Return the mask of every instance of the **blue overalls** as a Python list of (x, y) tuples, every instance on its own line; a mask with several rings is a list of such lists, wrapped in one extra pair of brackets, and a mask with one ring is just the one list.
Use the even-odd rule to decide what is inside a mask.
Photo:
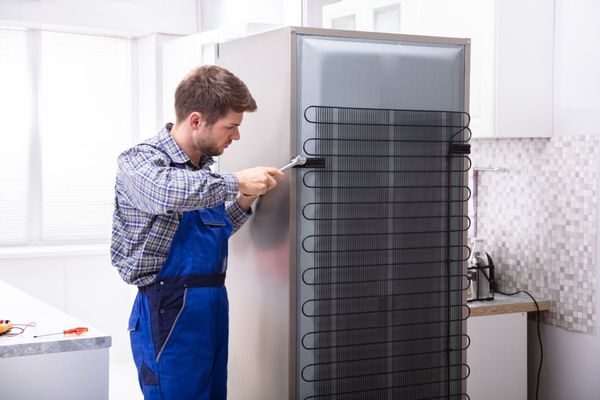
[(140, 289), (134, 303), (129, 323), (132, 351), (138, 371), (138, 377), (145, 399), (178, 400), (200, 399), (205, 400), (226, 399), (227, 386), (228, 330), (228, 298), (224, 285), (228, 250), (227, 241), (232, 232), (232, 224), (225, 212), (225, 206), (221, 206), (184, 213), (173, 239), (167, 258), (154, 283)]

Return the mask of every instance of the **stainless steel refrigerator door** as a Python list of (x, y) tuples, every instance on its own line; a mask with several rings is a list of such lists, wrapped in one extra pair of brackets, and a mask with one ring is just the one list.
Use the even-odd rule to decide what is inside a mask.
[[(279, 400), (289, 398), (290, 382), (290, 357), (296, 350), (290, 347), (290, 289), (290, 242), (290, 191), (293, 178), (289, 171), (285, 180), (279, 181), (276, 188), (259, 199), (253, 207), (253, 216), (230, 240), (227, 280), (230, 308), (230, 338), (228, 394), (231, 399)], [(230, 146), (220, 158), (220, 171), (231, 172), (260, 165), (278, 167), (287, 164), (291, 157), (291, 103), (290, 29), (280, 29), (219, 45), (218, 64), (226, 67), (245, 82), (257, 102), (258, 110), (253, 113), (246, 113), (240, 129), (241, 139)]]

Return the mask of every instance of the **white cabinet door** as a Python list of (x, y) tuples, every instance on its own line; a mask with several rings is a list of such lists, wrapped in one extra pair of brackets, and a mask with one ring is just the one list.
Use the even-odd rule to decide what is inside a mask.
[[(109, 348), (98, 348), (96, 349), (81, 349), (70, 351), (0, 358), (0, 380), (2, 399), (36, 400), (43, 399), (78, 400), (109, 400)], [(44, 342), (39, 346), (44, 346), (50, 342)]]
[(495, 98), (494, 94), (496, 78), (495, 71), (495, 0), (402, 0), (402, 33), (463, 38), (471, 38), (470, 87), (470, 112), (471, 119), (470, 128), (475, 136), (493, 136), (495, 121)]
[(470, 369), (470, 373), (467, 383), (467, 392), (471, 399), (498, 400), (527, 400), (527, 313), (512, 313), (506, 314), (470, 317), (467, 322), (467, 332), (470, 338), (470, 345), (467, 351), (467, 363)]
[(552, 137), (553, 78), (554, 18), (554, 0), (498, 0), (497, 13), (496, 70), (496, 116), (495, 135), (501, 137)]
[(378, 0), (371, 2), (344, 0), (323, 7), (323, 26), (329, 28), (339, 28), (372, 31), (387, 31), (397, 33), (466, 38), (471, 38), (471, 56), (470, 103), (471, 127), (474, 137), (552, 137), (554, 0)]
[(550, 137), (552, 133), (553, 60), (554, 0), (454, 0), (450, 2), (443, 0), (403, 0), (402, 33), (410, 33), (471, 38), (471, 84), (470, 111), (472, 119), (471, 128), (475, 137)]

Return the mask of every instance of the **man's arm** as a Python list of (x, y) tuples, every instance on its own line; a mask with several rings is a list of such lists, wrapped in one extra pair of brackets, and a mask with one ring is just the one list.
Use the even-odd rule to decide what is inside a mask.
[(144, 149), (136, 147), (127, 151), (120, 156), (118, 166), (118, 177), (125, 192), (123, 193), (133, 205), (143, 211), (154, 215), (195, 210), (201, 208), (210, 208), (229, 200), (234, 200), (238, 192), (238, 180), (234, 174), (216, 174), (206, 170), (190, 171), (169, 166), (169, 160), (164, 156), (150, 149)]
[(237, 200), (226, 203), (226, 211), (233, 225), (233, 229), (232, 234), (236, 232), (250, 217), (252, 214), (251, 206), (254, 201), (259, 197), (257, 196), (246, 196), (238, 193)]
[[(183, 212), (203, 208), (210, 208), (227, 201), (235, 200), (238, 190), (247, 195), (241, 197), (256, 197), (274, 188), (277, 183), (274, 177), (284, 178), (284, 174), (275, 167), (256, 167), (239, 171), (235, 173), (225, 173), (217, 174), (205, 169), (194, 171), (171, 167), (168, 158), (151, 148), (134, 147), (120, 155), (118, 162), (118, 177), (130, 202), (142, 211), (155, 215), (173, 212)], [(243, 199), (240, 204), (244, 209), (248, 209), (254, 200)]]

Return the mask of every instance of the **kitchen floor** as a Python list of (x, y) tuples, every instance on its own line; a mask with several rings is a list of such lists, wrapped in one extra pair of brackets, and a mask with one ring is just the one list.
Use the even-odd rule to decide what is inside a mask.
[(137, 378), (137, 372), (131, 356), (124, 357), (111, 357), (109, 373), (109, 400), (144, 400), (140, 390)]

